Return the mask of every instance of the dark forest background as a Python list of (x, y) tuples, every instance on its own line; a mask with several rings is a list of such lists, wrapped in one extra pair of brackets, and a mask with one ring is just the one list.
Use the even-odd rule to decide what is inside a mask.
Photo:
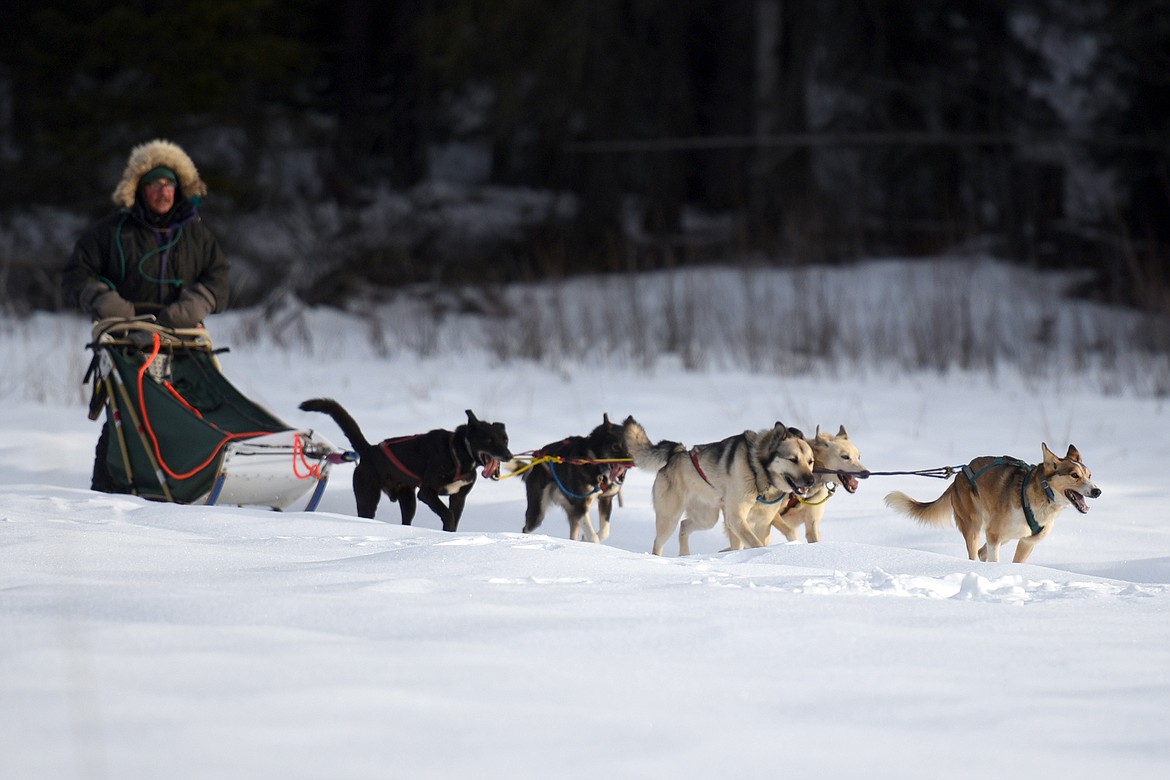
[[(1093, 268), (1085, 294), (1154, 311), (1170, 311), (1170, 7), (1168, 0), (823, 0), (420, 0), (411, 3), (362, 0), (195, 0), (171, 2), (15, 1), (0, 24), (0, 237), (6, 301), (50, 309), (57, 304), (51, 273), (75, 239), (48, 215), (74, 214), (82, 224), (110, 209), (109, 194), (133, 145), (153, 137), (171, 138), (189, 150), (212, 191), (204, 212), (242, 272), (239, 302), (257, 302), (278, 288), (335, 303), (357, 282), (390, 287), (416, 281), (492, 282), (714, 262), (839, 263), (863, 257), (980, 251), (1034, 266)], [(519, 231), (474, 241), (437, 241), (442, 224), (419, 229), (410, 216), (440, 178), (458, 183), (460, 196), (483, 201), (507, 191), (545, 193)], [(384, 192), (407, 193), (389, 235), (356, 241), (373, 202)], [(266, 217), (276, 229), (300, 230), (298, 258), (283, 258), (280, 240), (267, 258), (252, 240)], [(51, 235), (39, 244), (26, 239), (38, 229)]]

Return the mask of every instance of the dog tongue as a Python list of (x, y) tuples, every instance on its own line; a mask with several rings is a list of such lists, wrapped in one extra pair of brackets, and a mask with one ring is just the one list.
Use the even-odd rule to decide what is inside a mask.
[(852, 493), (856, 491), (858, 487), (858, 479), (852, 474), (841, 473), (839, 476), (844, 486), (848, 492)]
[(1066, 496), (1078, 511), (1083, 514), (1089, 510), (1089, 507), (1083, 496), (1079, 493), (1073, 490), (1068, 490), (1065, 494)]
[(489, 459), (483, 466), (481, 477), (489, 479), (497, 479), (500, 466), (500, 462), (494, 459)]

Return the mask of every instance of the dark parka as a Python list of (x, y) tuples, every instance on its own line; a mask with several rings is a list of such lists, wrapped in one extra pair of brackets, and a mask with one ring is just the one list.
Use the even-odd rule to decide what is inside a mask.
[[(197, 208), (207, 190), (189, 157), (175, 144), (157, 139), (134, 149), (112, 199), (121, 207), (92, 226), (79, 238), (64, 271), (63, 287), (66, 301), (98, 319), (154, 313), (162, 324), (182, 328), (198, 326), (207, 315), (227, 309), (229, 265), (215, 237), (201, 220)], [(145, 207), (139, 195), (139, 182), (146, 173), (159, 166), (171, 167), (178, 179), (174, 207), (165, 215), (156, 215)]]

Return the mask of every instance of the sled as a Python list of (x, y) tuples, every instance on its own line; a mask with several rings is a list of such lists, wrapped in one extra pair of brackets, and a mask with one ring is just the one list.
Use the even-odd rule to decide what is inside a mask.
[(222, 373), (210, 336), (205, 329), (174, 329), (161, 326), (151, 318), (103, 320), (95, 324), (90, 346), (95, 354), (85, 381), (93, 377), (94, 391), (90, 406), (90, 419), (97, 419), (104, 411), (110, 434), (106, 462), (115, 488), (153, 500), (185, 504), (260, 506), (283, 510), (312, 490), (304, 511), (314, 511), (325, 489), (331, 465), (355, 459), (353, 453), (343, 452), (314, 430), (294, 428), (237, 390)]

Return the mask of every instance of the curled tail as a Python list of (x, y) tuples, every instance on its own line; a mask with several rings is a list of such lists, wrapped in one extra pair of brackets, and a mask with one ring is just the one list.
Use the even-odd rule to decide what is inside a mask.
[(680, 443), (665, 440), (655, 444), (648, 437), (642, 425), (638, 423), (631, 418), (625, 420), (623, 434), (626, 445), (635, 466), (650, 472), (656, 472), (666, 465), (670, 455), (674, 452), (684, 448)]
[(349, 413), (338, 403), (332, 399), (317, 398), (308, 400), (300, 404), (299, 409), (306, 411), (313, 411), (327, 414), (332, 417), (347, 438), (358, 455), (364, 457), (371, 447), (369, 443), (365, 438), (359, 426)]
[(900, 491), (891, 492), (885, 496), (884, 503), (890, 508), (896, 511), (907, 515), (924, 524), (938, 526), (950, 525), (952, 520), (952, 512), (951, 493), (952, 485), (938, 498), (930, 502), (921, 502)]

